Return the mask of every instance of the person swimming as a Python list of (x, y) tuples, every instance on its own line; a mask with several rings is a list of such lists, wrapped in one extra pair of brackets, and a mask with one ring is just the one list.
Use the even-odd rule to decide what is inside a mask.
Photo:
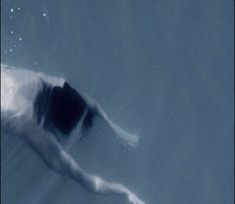
[(114, 134), (119, 141), (126, 145), (127, 144), (133, 146), (137, 145), (138, 141), (137, 135), (129, 133), (110, 120), (110, 119), (98, 103), (84, 94), (79, 93), (67, 83), (64, 79), (48, 76), (44, 74), (22, 69), (14, 69), (4, 64), (1, 64), (1, 120), (2, 132), (7, 131), (7, 126), (12, 128), (14, 132), (27, 142), (30, 146), (41, 158), (48, 167), (59, 173), (67, 176), (82, 185), (88, 190), (94, 193), (103, 194), (117, 194), (125, 197), (130, 203), (137, 204), (143, 204), (145, 203), (132, 192), (122, 184), (109, 182), (95, 175), (90, 174), (83, 170), (75, 160), (62, 147), (57, 138), (59, 132), (68, 136), (81, 120), (81, 140), (87, 133), (88, 129), (92, 127), (94, 117), (97, 116), (103, 119), (113, 131)]

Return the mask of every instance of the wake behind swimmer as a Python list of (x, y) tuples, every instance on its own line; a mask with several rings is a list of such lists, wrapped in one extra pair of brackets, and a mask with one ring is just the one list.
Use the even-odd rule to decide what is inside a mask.
[(117, 139), (124, 144), (135, 146), (138, 142), (138, 137), (126, 131), (110, 120), (110, 119), (98, 103), (94, 100), (83, 94), (79, 93), (67, 83), (64, 79), (48, 76), (44, 74), (22, 69), (13, 69), (6, 65), (1, 64), (1, 121), (3, 132), (5, 125), (14, 124), (13, 126), (18, 135), (30, 145), (36, 153), (38, 153), (47, 166), (57, 172), (73, 179), (90, 191), (99, 194), (117, 194), (125, 197), (130, 203), (137, 204), (145, 204), (136, 195), (127, 188), (121, 184), (108, 182), (98, 176), (89, 174), (82, 169), (79, 165), (63, 148), (57, 139), (58, 131), (68, 136), (81, 120), (82, 125), (81, 129), (82, 137), (86, 135), (88, 129), (92, 127), (92, 122), (95, 115), (104, 120), (113, 131)]

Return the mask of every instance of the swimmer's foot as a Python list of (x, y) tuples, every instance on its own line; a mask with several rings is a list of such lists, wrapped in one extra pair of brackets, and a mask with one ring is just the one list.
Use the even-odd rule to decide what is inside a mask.
[(127, 196), (128, 201), (132, 204), (147, 204), (145, 202), (138, 198), (135, 194), (131, 192), (127, 192), (126, 196)]

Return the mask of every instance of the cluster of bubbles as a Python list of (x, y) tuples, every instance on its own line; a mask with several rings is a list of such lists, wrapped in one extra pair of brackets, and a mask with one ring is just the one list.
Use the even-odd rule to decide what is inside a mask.
[[(8, 34), (14, 39), (15, 39), (13, 44), (11, 44), (11, 46), (7, 49), (4, 50), (4, 53), (7, 54), (12, 57), (17, 48), (20, 47), (23, 40), (19, 33), (17, 33), (17, 30), (11, 29), (10, 29)], [(20, 16), (21, 14), (22, 9), (21, 7), (17, 7), (13, 8), (11, 7), (8, 12), (9, 14), (9, 20), (13, 22), (14, 20), (15, 22), (16, 18)], [(42, 17), (46, 18), (47, 17), (46, 13), (42, 13)]]
[[(23, 40), (21, 36), (17, 35), (16, 31), (13, 29), (12, 28), (9, 32), (9, 36), (10, 35), (16, 39), (15, 43), (8, 49), (5, 49), (4, 52), (6, 54), (10, 54), (8, 55), (12, 56), (14, 52), (17, 47), (20, 47), (22, 40)], [(14, 8), (10, 8), (9, 11), (9, 19), (12, 21), (14, 21), (18, 15), (19, 16), (21, 13), (21, 7), (18, 7)]]

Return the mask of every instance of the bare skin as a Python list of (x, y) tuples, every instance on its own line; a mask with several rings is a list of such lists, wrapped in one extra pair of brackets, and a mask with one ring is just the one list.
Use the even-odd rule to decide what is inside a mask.
[[(46, 109), (39, 109), (45, 106), (37, 106), (39, 108), (37, 114), (43, 117), (35, 118), (35, 109), (34, 102), (38, 92), (43, 88), (42, 84), (45, 82), (52, 87), (56, 86), (59, 91), (59, 97), (63, 86), (64, 80), (62, 80), (26, 70), (8, 69), (7, 66), (1, 64), (1, 127), (4, 133), (4, 127), (10, 127), (10, 131), (11, 131), (25, 141), (27, 141), (29, 145), (41, 158), (47, 166), (55, 171), (72, 179), (91, 192), (104, 195), (115, 194), (126, 198), (131, 204), (146, 204), (136, 196), (136, 195), (123, 185), (118, 183), (109, 182), (95, 175), (92, 175), (83, 170), (79, 165), (63, 148), (54, 134), (43, 126)], [(105, 121), (113, 131), (116, 138), (124, 144), (135, 146), (139, 140), (137, 136), (127, 132), (110, 120), (106, 113), (102, 109), (97, 102), (84, 95), (77, 99), (77, 105), (78, 115), (82, 109), (87, 109), (90, 111), (84, 122), (82, 130), (86, 132), (88, 128), (92, 126), (92, 115), (97, 115)], [(60, 113), (59, 117), (61, 121), (57, 121), (58, 118), (56, 114), (52, 115), (57, 123), (53, 124), (60, 128), (61, 122), (66, 122), (69, 120), (64, 116), (66, 112), (66, 107), (70, 107), (70, 105), (63, 104), (55, 110), (55, 104), (52, 105), (50, 110), (54, 110), (52, 113), (57, 113), (64, 109), (65, 112)], [(65, 95), (64, 98), (56, 98), (55, 102), (60, 102), (67, 98), (71, 95)], [(66, 91), (76, 92), (72, 89), (70, 89), (67, 85)], [(44, 102), (47, 104), (47, 100), (40, 100), (40, 105)], [(74, 110), (74, 106), (70, 110), (73, 114)], [(68, 102), (74, 102), (73, 97)], [(80, 106), (84, 105), (85, 107), (81, 108)]]
[(65, 152), (60, 144), (57, 140), (55, 136), (45, 131), (38, 127), (38, 125), (32, 123), (28, 124), (24, 127), (25, 134), (25, 138), (29, 144), (40, 156), (47, 166), (60, 174), (62, 174), (74, 180), (85, 187), (85, 188), (91, 192), (99, 194), (106, 194), (104, 195), (116, 194), (125, 197), (130, 203), (135, 204), (146, 204), (141, 200), (133, 193), (121, 184), (108, 182), (98, 176), (92, 175), (84, 171), (79, 165), (69, 154)]

